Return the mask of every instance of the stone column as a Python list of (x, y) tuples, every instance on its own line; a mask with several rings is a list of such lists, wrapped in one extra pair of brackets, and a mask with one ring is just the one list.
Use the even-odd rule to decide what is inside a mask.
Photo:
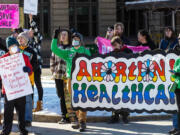
[(116, 0), (99, 0), (98, 3), (99, 1), (98, 6), (98, 27), (99, 35), (101, 36), (105, 36), (106, 32), (108, 26), (113, 25), (116, 23)]
[(62, 28), (69, 28), (69, 1), (67, 0), (53, 0), (49, 1), (51, 2), (51, 17), (50, 15), (51, 23), (51, 34), (53, 33), (54, 29), (58, 28), (60, 26)]

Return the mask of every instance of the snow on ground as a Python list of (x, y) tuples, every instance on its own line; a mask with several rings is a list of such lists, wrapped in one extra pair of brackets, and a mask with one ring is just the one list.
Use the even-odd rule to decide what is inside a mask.
[[(50, 76), (43, 76), (42, 78), (42, 82), (44, 91), (43, 102), (43, 111), (37, 112), (34, 114), (45, 115), (59, 115), (61, 114), (60, 107), (60, 101), (56, 93), (55, 83), (54, 80), (52, 80)], [(112, 113), (111, 112), (103, 111), (95, 111), (93, 112), (88, 112), (88, 116), (111, 116)], [(38, 96), (36, 88), (35, 87), (34, 94), (34, 108), (36, 105), (36, 101), (38, 100)], [(131, 116), (148, 115), (160, 115), (156, 113), (152, 114), (145, 113), (139, 114), (135, 113), (131, 113)], [(2, 109), (1, 109), (3, 113), (3, 99), (1, 99), (1, 103)], [(159, 113), (162, 115), (166, 115), (166, 113)]]
[(154, 2), (158, 2), (171, 1), (169, 0), (137, 0), (139, 1), (135, 1), (125, 2), (126, 5), (138, 4), (147, 3)]
[[(40, 112), (35, 113), (37, 114), (50, 115), (59, 115), (61, 114), (60, 107), (60, 102), (58, 97), (56, 93), (55, 85), (54, 80), (51, 79), (50, 76), (45, 76), (47, 77), (42, 77), (43, 86), (44, 90), (44, 99), (43, 97), (44, 110)], [(91, 116), (111, 116), (112, 113), (111, 112), (103, 111), (96, 111), (92, 112), (88, 112), (88, 115)], [(135, 113), (131, 113), (131, 116), (144, 115), (153, 115), (151, 114), (145, 113), (139, 114)], [(37, 91), (35, 88), (35, 94), (34, 99), (35, 97), (35, 104), (36, 102), (38, 97), (37, 95)], [(159, 115), (156, 113), (152, 114), (155, 115)], [(160, 113), (164, 115), (167, 113)]]

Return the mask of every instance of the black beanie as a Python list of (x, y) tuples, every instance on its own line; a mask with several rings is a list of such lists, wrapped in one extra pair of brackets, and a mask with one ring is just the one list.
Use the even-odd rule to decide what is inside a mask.
[(6, 46), (8, 50), (9, 48), (9, 47), (15, 44), (18, 46), (19, 46), (19, 43), (18, 42), (14, 37), (10, 36), (6, 38)]

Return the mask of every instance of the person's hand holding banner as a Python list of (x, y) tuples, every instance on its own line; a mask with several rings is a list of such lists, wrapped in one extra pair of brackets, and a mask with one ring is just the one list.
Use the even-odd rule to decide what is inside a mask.
[(25, 66), (24, 65), (23, 70), (25, 73), (30, 73), (31, 71), (31, 69), (29, 67)]

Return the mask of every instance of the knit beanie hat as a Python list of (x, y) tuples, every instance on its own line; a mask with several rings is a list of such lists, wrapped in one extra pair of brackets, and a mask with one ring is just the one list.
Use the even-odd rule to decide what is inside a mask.
[(10, 36), (6, 38), (6, 45), (7, 49), (11, 46), (15, 44), (15, 45), (19, 46), (19, 43), (18, 42), (14, 37)]
[(17, 38), (18, 39), (20, 37), (24, 38), (26, 40), (26, 44), (27, 44), (29, 40), (29, 36), (28, 31), (27, 31), (20, 33)]

